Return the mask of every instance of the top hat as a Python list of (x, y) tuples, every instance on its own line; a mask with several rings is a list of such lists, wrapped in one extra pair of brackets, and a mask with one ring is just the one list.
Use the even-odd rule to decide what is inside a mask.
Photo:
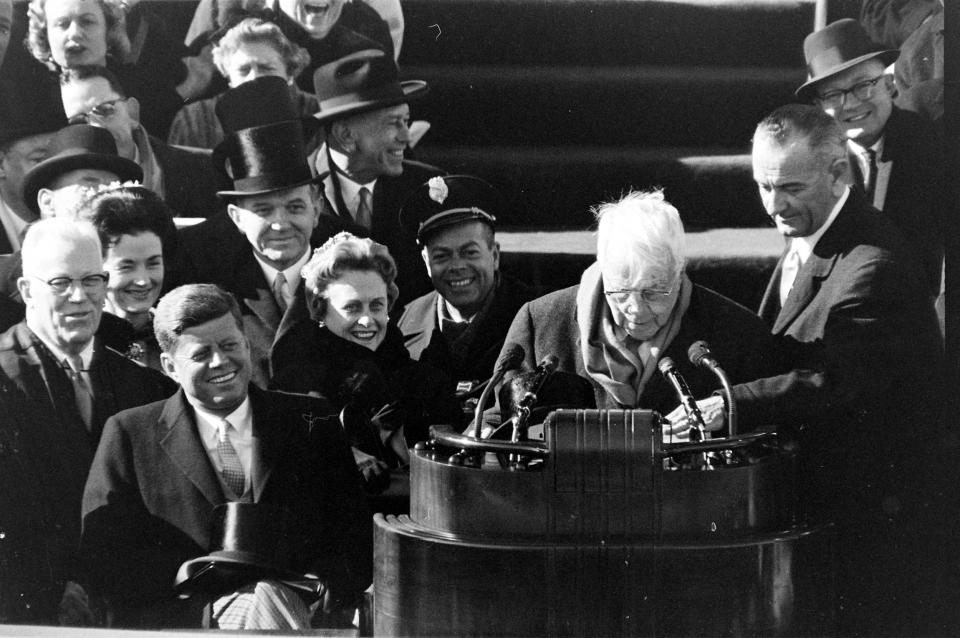
[(423, 246), (437, 230), (470, 221), (481, 221), (495, 229), (496, 216), (500, 214), (502, 203), (500, 195), (489, 183), (477, 177), (466, 175), (435, 176), (421, 185), (408, 196), (399, 213), (400, 222), (411, 234), (415, 234), (419, 243)]
[(14, 105), (10, 99), (11, 104), (3, 104), (0, 110), (0, 147), (12, 142), (31, 136), (54, 132), (61, 128), (66, 120), (61, 104), (56, 100), (43, 99), (39, 96), (35, 95), (36, 91), (28, 91), (19, 96)]
[(143, 181), (143, 172), (139, 164), (118, 155), (115, 141), (111, 133), (105, 129), (86, 124), (77, 124), (65, 127), (56, 132), (51, 141), (49, 157), (33, 167), (25, 174), (22, 192), (24, 201), (35, 213), (39, 213), (37, 195), (40, 189), (45, 187), (53, 180), (64, 173), (78, 169), (87, 168), (105, 170), (116, 174), (120, 182), (133, 181)]
[(400, 81), (398, 68), (392, 56), (376, 41), (353, 30), (343, 29), (330, 33), (337, 41), (331, 45), (340, 57), (317, 67), (313, 76), (314, 92), (318, 100), (320, 109), (313, 117), (324, 123), (358, 114), (414, 101), (423, 97), (429, 90), (427, 83), (419, 80)]
[(808, 80), (795, 91), (798, 98), (809, 100), (814, 96), (814, 85), (820, 81), (867, 60), (879, 58), (886, 67), (894, 63), (899, 55), (899, 51), (880, 48), (874, 44), (857, 20), (847, 18), (836, 21), (819, 30), (808, 35), (804, 42), (804, 55), (806, 62)]
[(227, 165), (234, 186), (233, 190), (217, 191), (220, 196), (241, 196), (261, 194), (301, 186), (315, 181), (308, 164), (302, 124), (294, 106), (286, 80), (279, 77), (262, 77), (243, 84), (226, 92), (217, 102), (216, 113), (225, 133), (225, 139), (214, 149), (213, 159), (217, 167)]
[(228, 502), (215, 507), (213, 515), (212, 542), (215, 549), (207, 555), (186, 561), (180, 566), (175, 581), (175, 589), (182, 598), (200, 592), (210, 594), (227, 593), (253, 581), (266, 578), (275, 578), (283, 580), (316, 580), (317, 576), (294, 569), (292, 563), (294, 549), (287, 542), (288, 536), (295, 528), (291, 513), (282, 507), (259, 503)]

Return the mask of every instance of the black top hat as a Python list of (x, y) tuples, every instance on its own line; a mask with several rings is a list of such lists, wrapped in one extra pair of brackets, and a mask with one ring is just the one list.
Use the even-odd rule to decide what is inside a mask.
[(25, 175), (22, 191), (24, 201), (35, 213), (39, 213), (37, 195), (40, 189), (45, 187), (57, 177), (69, 171), (84, 168), (89, 168), (105, 170), (116, 174), (121, 182), (143, 180), (143, 172), (139, 164), (118, 155), (115, 141), (110, 132), (105, 129), (86, 124), (78, 124), (65, 127), (56, 132), (52, 138), (49, 157), (32, 168)]
[(855, 20), (847, 18), (836, 21), (819, 30), (808, 35), (804, 42), (804, 54), (807, 68), (808, 80), (794, 92), (799, 98), (807, 100), (812, 99), (814, 92), (814, 85), (820, 81), (867, 60), (878, 58), (887, 66), (894, 63), (899, 55), (899, 51), (880, 48), (872, 42), (860, 23)]
[(418, 187), (405, 201), (399, 213), (400, 223), (411, 233), (416, 235), (419, 243), (424, 245), (437, 230), (469, 221), (481, 221), (495, 229), (496, 217), (502, 209), (501, 197), (497, 190), (487, 182), (477, 177), (466, 175), (453, 175), (433, 177)]
[(216, 112), (225, 133), (225, 140), (214, 149), (213, 158), (217, 166), (228, 165), (234, 189), (217, 192), (222, 196), (240, 196), (260, 194), (301, 186), (314, 181), (307, 159), (303, 127), (291, 98), (287, 81), (278, 77), (263, 77), (243, 84), (225, 93), (217, 102)]
[(421, 99), (429, 90), (427, 83), (420, 80), (400, 81), (398, 68), (393, 58), (374, 40), (349, 29), (342, 29), (330, 34), (338, 40), (332, 47), (341, 57), (321, 65), (314, 71), (313, 82), (320, 109), (314, 116), (319, 122), (327, 122), (366, 112)]
[(288, 543), (289, 534), (295, 529), (291, 513), (287, 510), (277, 506), (259, 503), (228, 502), (217, 506), (214, 511), (212, 542), (214, 549), (207, 555), (186, 561), (179, 567), (174, 586), (181, 597), (188, 597), (195, 593), (218, 594), (235, 590), (252, 581), (267, 578), (287, 580), (316, 580), (317, 576), (293, 569), (293, 550)]
[(42, 98), (36, 95), (37, 91), (25, 91), (16, 101), (10, 100), (8, 105), (4, 99), (0, 105), (0, 147), (12, 142), (31, 136), (54, 132), (61, 128), (66, 120), (61, 104), (57, 101)]

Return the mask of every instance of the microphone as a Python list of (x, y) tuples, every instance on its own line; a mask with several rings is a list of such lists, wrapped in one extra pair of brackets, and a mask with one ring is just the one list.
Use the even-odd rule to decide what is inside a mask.
[(482, 415), (496, 386), (502, 381), (507, 371), (518, 368), (525, 358), (525, 350), (518, 344), (512, 342), (498, 360), (494, 368), (492, 376), (488, 381), (478, 401), (475, 411), (475, 421), (474, 438), (478, 440), (481, 438), (482, 420)]
[(726, 402), (729, 436), (737, 435), (737, 414), (736, 407), (728, 377), (711, 352), (707, 343), (702, 340), (692, 343), (688, 350), (688, 357), (691, 363), (695, 366), (708, 369), (716, 375), (722, 386)]
[(544, 357), (540, 362), (531, 377), (528, 389), (516, 407), (511, 441), (519, 442), (521, 433), (525, 432), (532, 408), (536, 403), (538, 394), (541, 390), (543, 385), (549, 377), (557, 368), (559, 361), (555, 355), (550, 354)]
[[(669, 357), (663, 357), (658, 363), (658, 367), (661, 373), (670, 381), (674, 388), (688, 418), (701, 432), (705, 430), (706, 426), (701, 413), (691, 392), (685, 381), (676, 368), (673, 360)], [(694, 440), (693, 435), (690, 440)]]

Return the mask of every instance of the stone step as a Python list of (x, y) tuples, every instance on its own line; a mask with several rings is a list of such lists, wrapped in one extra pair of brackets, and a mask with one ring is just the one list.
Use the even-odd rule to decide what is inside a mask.
[(471, 173), (487, 179), (505, 194), (511, 211), (510, 225), (530, 228), (559, 229), (584, 228), (591, 223), (590, 207), (632, 189), (664, 188), (666, 198), (677, 207), (688, 229), (732, 227), (762, 227), (771, 225), (761, 206), (753, 180), (750, 155), (717, 148), (625, 148), (594, 146), (549, 146), (433, 147), (428, 138), (423, 146), (416, 149), (418, 159), (435, 164), (452, 173)]
[(501, 144), (694, 146), (707, 144), (740, 148), (748, 144), (757, 121), (779, 105), (796, 100), (792, 92), (805, 80), (800, 58), (791, 68), (646, 66), (638, 67), (535, 66), (513, 67), (476, 66), (462, 67), (432, 65), (404, 69), (403, 77), (429, 81), (432, 93), (412, 107), (414, 118), (431, 121), (430, 145), (494, 145)]
[(815, 0), (402, 0), (406, 25), (401, 64), (412, 65), (442, 63), (453, 65), (469, 64), (514, 65), (657, 65), (725, 65), (788, 66), (794, 64), (802, 52), (802, 39), (812, 28)]

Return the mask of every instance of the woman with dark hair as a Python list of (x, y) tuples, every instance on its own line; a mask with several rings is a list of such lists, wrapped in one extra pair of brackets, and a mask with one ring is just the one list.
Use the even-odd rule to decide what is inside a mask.
[(162, 293), (167, 264), (172, 262), (171, 255), (175, 244), (176, 232), (169, 209), (157, 194), (139, 185), (125, 185), (104, 189), (85, 202), (83, 216), (92, 220), (100, 236), (104, 253), (104, 269), (109, 275), (106, 294), (105, 311), (124, 321), (107, 321), (101, 333), (108, 345), (144, 366), (160, 370), (160, 350), (153, 333), (153, 308)]
[(401, 332), (389, 321), (388, 312), (399, 293), (395, 284), (396, 266), (386, 247), (371, 240), (341, 232), (317, 250), (302, 271), (311, 319), (293, 327), (274, 348), (272, 357), (273, 383), (280, 390), (320, 394), (336, 406), (361, 419), (348, 431), (358, 462), (368, 481), (387, 467), (405, 465), (408, 460), (408, 447), (428, 437), (431, 425), (461, 425), (461, 411), (443, 374), (431, 366), (412, 360), (403, 344)]

